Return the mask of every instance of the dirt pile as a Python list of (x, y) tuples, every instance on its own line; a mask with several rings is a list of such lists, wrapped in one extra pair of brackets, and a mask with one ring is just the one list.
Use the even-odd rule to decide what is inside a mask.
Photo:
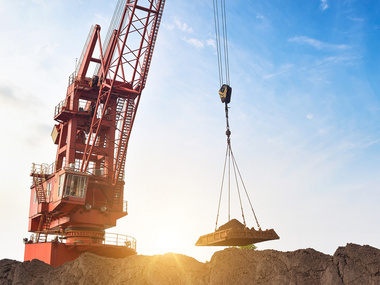
[(217, 231), (225, 230), (231, 228), (235, 228), (242, 229), (242, 231), (245, 227), (246, 226), (239, 221), (235, 219), (233, 219), (231, 220), (225, 224), (219, 227)]
[(178, 254), (169, 253), (164, 255), (150, 256), (137, 255), (121, 259), (104, 258), (88, 253), (83, 254), (76, 260), (55, 268), (36, 260), (29, 262), (20, 262), (6, 259), (0, 261), (0, 284), (160, 284), (292, 284), (331, 284), (335, 285), (348, 284), (352, 285), (375, 284), (380, 284), (380, 250), (369, 246), (361, 246), (349, 243), (346, 247), (339, 247), (333, 256), (327, 255), (311, 249), (304, 249), (291, 252), (282, 252), (271, 250), (258, 251), (230, 248), (215, 253), (210, 262), (202, 263), (190, 257)]

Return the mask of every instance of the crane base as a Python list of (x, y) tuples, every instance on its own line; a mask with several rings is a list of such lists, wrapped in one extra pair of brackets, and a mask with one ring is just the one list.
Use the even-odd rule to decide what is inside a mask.
[(235, 219), (233, 219), (221, 227), (213, 233), (208, 234), (201, 236), (198, 240), (195, 245), (198, 246), (244, 246), (265, 241), (280, 239), (276, 232), (272, 229), (267, 230), (263, 231), (261, 229), (257, 230), (248, 228)]
[(25, 244), (25, 248), (24, 261), (26, 261), (34, 259), (38, 259), (42, 261), (55, 267), (62, 265), (66, 262), (74, 260), (79, 257), (82, 253), (86, 252), (90, 252), (100, 256), (116, 258), (123, 258), (131, 255), (135, 255), (136, 251), (133, 249), (125, 246), (121, 246), (101, 244), (95, 245), (97, 244), (74, 244), (70, 245), (68, 244), (57, 242), (41, 242), (39, 243), (29, 243)]

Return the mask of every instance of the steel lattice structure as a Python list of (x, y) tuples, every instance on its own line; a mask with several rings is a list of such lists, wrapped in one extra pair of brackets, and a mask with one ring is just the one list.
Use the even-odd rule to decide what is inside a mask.
[[(28, 230), (36, 235), (26, 242), (25, 260), (38, 258), (55, 266), (75, 258), (84, 250), (107, 256), (123, 256), (135, 253), (135, 242), (133, 238), (125, 237), (123, 247), (105, 244), (105, 229), (116, 225), (116, 220), (127, 215), (126, 203), (123, 199), (125, 163), (129, 140), (142, 92), (145, 86), (164, 6), (166, 0), (119, 0), (107, 36), (102, 44), (99, 25), (94, 25), (91, 29), (75, 72), (70, 76), (66, 99), (59, 103), (55, 109), (54, 118), (58, 123), (54, 127), (52, 134), (53, 142), (58, 145), (55, 163), (51, 165), (33, 165), (32, 173), (33, 181), (31, 197)], [(53, 234), (61, 240), (55, 248), (48, 240)], [(94, 74), (89, 75), (91, 65), (97, 65)]]

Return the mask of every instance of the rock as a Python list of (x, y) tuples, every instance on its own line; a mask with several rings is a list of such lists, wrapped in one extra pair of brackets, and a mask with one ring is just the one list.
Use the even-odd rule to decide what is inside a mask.
[(347, 244), (346, 247), (339, 247), (336, 251), (333, 257), (334, 263), (337, 267), (339, 275), (343, 281), (343, 284), (357, 285), (366, 284), (380, 284), (380, 250), (373, 247), (367, 245), (361, 246), (354, 244)]
[[(339, 276), (336, 270), (331, 272), (333, 265), (332, 257), (316, 251), (312, 249), (299, 250), (292, 252), (280, 252), (272, 250), (258, 251), (231, 248), (215, 253), (211, 261), (210, 280), (210, 284), (250, 284), (248, 283), (258, 284), (322, 284), (322, 280), (339, 280)], [(324, 276), (329, 273), (332, 276)], [(326, 271), (327, 267), (331, 270)], [(330, 283), (333, 284), (341, 284), (339, 283)]]
[(20, 262), (14, 260), (4, 259), (2, 260), (0, 260), (0, 283), (3, 284), (12, 284), (14, 273), (15, 268)]
[(37, 284), (44, 284), (44, 275), (54, 269), (53, 267), (39, 260), (35, 260), (23, 262), (5, 259), (0, 261), (0, 284)]
[(65, 284), (159, 284), (207, 284), (207, 271), (204, 264), (190, 257), (184, 255), (169, 253), (164, 255), (148, 256), (137, 255), (128, 257), (123, 259), (117, 259), (101, 257), (90, 253), (85, 253), (75, 260), (67, 263), (49, 272), (45, 277), (44, 284), (52, 284), (56, 285)]
[(229, 248), (215, 253), (210, 262), (202, 263), (185, 255), (169, 253), (162, 255), (150, 256), (136, 255), (121, 259), (115, 259), (102, 257), (89, 253), (84, 253), (77, 259), (56, 268), (37, 260), (22, 262), (6, 259), (0, 261), (0, 284), (47, 284), (51, 285), (70, 284), (156, 284), (200, 284), (256, 284), (260, 285), (299, 284), (316, 285), (320, 284), (343, 285), (347, 284), (374, 285), (380, 284), (380, 250), (369, 246), (361, 246), (354, 244), (348, 244), (344, 247), (339, 247), (333, 256), (327, 255), (311, 249), (302, 249), (290, 252), (281, 252), (273, 250), (265, 250), (261, 251), (233, 248)]

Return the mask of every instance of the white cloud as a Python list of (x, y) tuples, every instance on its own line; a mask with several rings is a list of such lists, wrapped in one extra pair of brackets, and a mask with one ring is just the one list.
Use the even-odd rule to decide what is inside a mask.
[(45, 1), (43, 0), (32, 0), (32, 2), (37, 4), (44, 5), (45, 3)]
[(280, 75), (285, 74), (295, 65), (292, 64), (284, 64), (280, 66), (279, 66), (277, 70), (275, 72), (268, 74), (264, 75), (263, 78), (263, 79), (267, 79), (275, 77)]
[(214, 48), (216, 48), (216, 44), (214, 39), (208, 39), (206, 42), (206, 44), (213, 47)]
[(174, 25), (166, 24), (167, 23), (162, 23), (162, 26), (168, 30), (173, 30), (174, 29)]
[(105, 15), (98, 13), (96, 13), (95, 16), (96, 22), (99, 23), (107, 23), (108, 25), (109, 21), (109, 18)]
[(363, 138), (361, 137), (350, 136), (341, 141), (339, 145), (339, 150), (342, 151), (348, 151), (358, 149), (365, 149), (377, 144), (379, 144), (380, 140), (379, 138), (375, 138), (365, 137)]
[(306, 36), (297, 36), (292, 38), (288, 39), (289, 42), (294, 42), (296, 43), (309, 45), (319, 50), (323, 50), (327, 49), (332, 50), (344, 50), (350, 48), (350, 46), (349, 45), (341, 44), (332, 44), (324, 42), (321, 41), (316, 39), (310, 38)]
[(317, 65), (332, 64), (330, 63), (337, 64), (339, 63), (347, 65), (351, 65), (360, 60), (362, 59), (360, 58), (362, 57), (358, 56), (338, 55), (336, 56), (331, 56), (323, 58), (322, 59), (317, 61), (316, 64)]
[(328, 2), (328, 0), (321, 0), (320, 8), (323, 12), (324, 11), (329, 7)]
[(176, 25), (180, 30), (188, 33), (192, 33), (193, 32), (192, 28), (187, 25), (186, 23), (182, 23), (181, 21), (176, 18), (174, 18), (174, 21)]
[(0, 99), (2, 102), (3, 104), (3, 100), (14, 100), (18, 99), (14, 96), (14, 93), (12, 89), (8, 86), (3, 86), (0, 82)]
[(44, 57), (53, 55), (55, 53), (58, 46), (57, 44), (43, 43), (34, 48), (34, 53), (39, 56)]
[(204, 46), (203, 42), (201, 40), (194, 38), (186, 39), (188, 38), (184, 38), (182, 39), (191, 45), (197, 48), (203, 48)]
[(306, 118), (310, 120), (313, 119), (313, 114), (309, 113), (310, 114), (307, 114)]
[(357, 22), (364, 22), (365, 20), (365, 18), (355, 17), (348, 16), (347, 18), (350, 20)]

